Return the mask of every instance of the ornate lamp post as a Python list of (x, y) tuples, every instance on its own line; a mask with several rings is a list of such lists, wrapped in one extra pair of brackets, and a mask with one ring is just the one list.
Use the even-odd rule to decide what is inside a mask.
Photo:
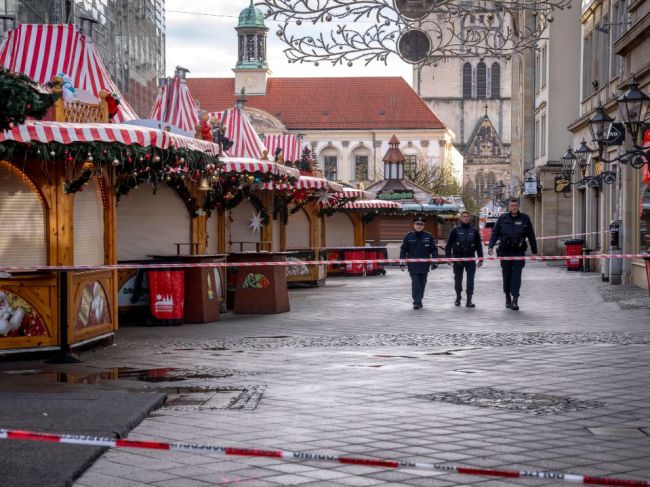
[(504, 181), (500, 181), (492, 188), (493, 202), (494, 207), (507, 207), (507, 200), (503, 198), (506, 185), (502, 182)]
[[(561, 158), (563, 170), (562, 169), (563, 176), (569, 185), (586, 185), (593, 188), (601, 187), (602, 183), (611, 184), (616, 181), (616, 174), (612, 171), (602, 171), (598, 174), (594, 176), (587, 176), (586, 174), (591, 161), (591, 150), (587, 145), (584, 138), (579, 148), (573, 150), (570, 146)], [(573, 175), (576, 174), (576, 167), (580, 168), (581, 179), (572, 182)]]

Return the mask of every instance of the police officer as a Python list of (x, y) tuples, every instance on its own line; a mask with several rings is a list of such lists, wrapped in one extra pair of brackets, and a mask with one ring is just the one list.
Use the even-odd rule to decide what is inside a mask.
[[(451, 230), (445, 249), (445, 257), (458, 257), (462, 258), (475, 257), (483, 258), (483, 253), (482, 244), (479, 231), (470, 224), (471, 214), (467, 211), (462, 211), (460, 217), (460, 224)], [(471, 308), (475, 307), (472, 298), (474, 291), (474, 280), (476, 269), (482, 266), (482, 262), (480, 259), (477, 265), (476, 261), (453, 262), (454, 281), (456, 294), (455, 306), (461, 306), (462, 283), (464, 271), (467, 273), (466, 296), (467, 294), (466, 307)]]
[[(537, 247), (535, 235), (532, 223), (528, 215), (519, 212), (520, 204), (518, 198), (509, 198), (509, 212), (499, 217), (493, 229), (488, 248), (489, 256), (493, 255), (493, 248), (498, 241), (497, 255), (501, 257), (524, 256), (528, 246), (526, 240), (530, 245), (532, 253), (537, 255)], [(501, 263), (503, 283), (503, 290), (506, 296), (506, 307), (516, 311), (519, 307), (518, 299), (520, 294), (521, 276), (525, 262), (524, 260), (503, 260)]]
[[(411, 258), (415, 259), (422, 258), (437, 258), (438, 254), (436, 243), (432, 234), (424, 231), (425, 221), (423, 217), (417, 217), (413, 219), (413, 226), (414, 230), (406, 234), (400, 249), (400, 259)], [(408, 263), (408, 270), (411, 278), (412, 286), (413, 309), (419, 309), (423, 308), (422, 301), (427, 280), (429, 269), (433, 270), (437, 267), (437, 263)], [(403, 272), (405, 267), (403, 264), (399, 266)]]

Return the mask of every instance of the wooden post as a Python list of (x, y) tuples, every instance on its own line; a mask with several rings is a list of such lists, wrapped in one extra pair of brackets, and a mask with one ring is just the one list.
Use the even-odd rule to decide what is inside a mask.
[[(272, 251), (273, 247), (273, 224), (271, 219), (268, 224), (262, 226), (260, 238), (261, 240), (260, 250), (265, 251)], [(273, 191), (261, 191), (261, 200), (263, 205), (267, 212), (272, 212), (273, 204)]]
[(308, 216), (310, 221), (310, 238), (309, 240), (311, 249), (314, 250), (314, 255), (318, 257), (318, 250), (322, 247), (321, 236), (322, 229), (321, 229), (323, 217), (319, 216), (319, 209), (317, 204), (311, 203), (309, 206)]
[(360, 213), (353, 213), (349, 215), (353, 221), (354, 227), (354, 245), (358, 247), (365, 245), (364, 238), (364, 232), (362, 219)]
[(227, 244), (226, 240), (227, 230), (227, 223), (225, 215), (226, 215), (224, 208), (218, 208), (216, 213), (217, 221), (217, 251), (219, 254), (223, 254), (227, 253)]

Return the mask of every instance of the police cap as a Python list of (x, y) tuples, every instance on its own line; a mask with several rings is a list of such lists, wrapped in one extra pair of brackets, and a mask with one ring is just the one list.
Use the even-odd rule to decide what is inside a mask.
[(425, 219), (422, 217), (417, 217), (413, 218), (413, 223), (420, 223), (424, 224), (425, 223)]

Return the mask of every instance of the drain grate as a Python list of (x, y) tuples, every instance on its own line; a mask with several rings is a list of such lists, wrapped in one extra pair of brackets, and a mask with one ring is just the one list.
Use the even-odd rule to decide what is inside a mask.
[(601, 407), (606, 404), (598, 401), (587, 401), (566, 397), (541, 394), (499, 390), (488, 387), (479, 388), (431, 394), (424, 397), (430, 400), (462, 405), (501, 409), (535, 415), (552, 414), (576, 411), (583, 409)]
[(167, 401), (162, 409), (187, 411), (202, 410), (255, 410), (266, 388), (266, 385), (247, 385), (242, 386), (204, 387), (196, 386), (159, 388), (155, 390), (167, 393)]

